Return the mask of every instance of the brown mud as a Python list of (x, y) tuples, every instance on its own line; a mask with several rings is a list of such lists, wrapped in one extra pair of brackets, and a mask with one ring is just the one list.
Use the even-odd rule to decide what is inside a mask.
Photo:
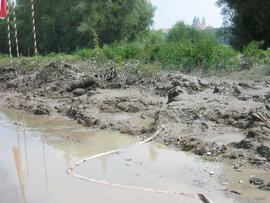
[(0, 106), (27, 111), (37, 115), (56, 114), (67, 116), (88, 127), (102, 129), (109, 129), (136, 136), (142, 139), (164, 124), (166, 130), (154, 141), (185, 151), (189, 151), (210, 160), (223, 161), (242, 167), (251, 167), (270, 169), (270, 81), (249, 81), (243, 82), (207, 79), (179, 74), (164, 73), (149, 77), (138, 76), (127, 72), (119, 71), (115, 68), (98, 69), (92, 64), (87, 67), (87, 71), (79, 67), (58, 63), (52, 63), (45, 67), (37, 70), (26, 71), (22, 70), (19, 71), (12, 67), (0, 67)]

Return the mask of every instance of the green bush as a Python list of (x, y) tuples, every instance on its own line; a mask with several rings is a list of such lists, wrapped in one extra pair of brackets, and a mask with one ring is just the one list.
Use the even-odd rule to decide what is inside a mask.
[(253, 41), (243, 48), (242, 52), (250, 68), (251, 67), (260, 64), (269, 64), (270, 62), (270, 49), (264, 50), (262, 48), (264, 44), (264, 42), (263, 41), (259, 42), (257, 41)]
[(126, 59), (134, 59), (136, 60), (143, 59), (144, 55), (144, 48), (142, 44), (143, 43), (136, 42), (132, 42), (134, 43), (122, 43), (118, 44), (104, 45), (101, 50), (105, 58), (110, 59), (116, 62), (120, 62)]
[(157, 60), (157, 56), (161, 48), (165, 43), (165, 37), (162, 31), (152, 31), (147, 39), (145, 40), (144, 45), (144, 60), (147, 62), (152, 62), (156, 60)]
[(74, 57), (75, 56), (78, 56), (84, 59), (89, 59), (93, 57), (94, 57), (95, 53), (96, 52), (92, 49), (80, 49), (82, 50), (77, 50), (73, 52)]
[(237, 52), (233, 48), (219, 44), (218, 42), (210, 38), (204, 38), (193, 44), (190, 40), (184, 40), (180, 43), (168, 43), (163, 45), (160, 50), (157, 57), (160, 62), (165, 66), (170, 67), (188, 72), (199, 68), (206, 72), (213, 71), (221, 69), (228, 69), (232, 70), (237, 68)]

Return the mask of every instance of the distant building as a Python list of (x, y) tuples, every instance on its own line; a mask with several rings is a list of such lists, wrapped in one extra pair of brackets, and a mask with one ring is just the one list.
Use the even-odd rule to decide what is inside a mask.
[(206, 21), (204, 17), (201, 22), (200, 18), (195, 16), (194, 20), (193, 18), (193, 22), (192, 26), (199, 30), (202, 30), (214, 28), (212, 26), (208, 26), (206, 25)]
[(171, 28), (164, 28), (160, 30), (164, 33), (169, 33), (170, 29)]

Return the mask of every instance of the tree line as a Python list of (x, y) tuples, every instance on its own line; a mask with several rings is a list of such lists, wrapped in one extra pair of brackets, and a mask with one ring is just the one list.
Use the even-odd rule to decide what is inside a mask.
[[(59, 53), (59, 52), (70, 53), (83, 48), (92, 48), (96, 45), (102, 46), (105, 44), (110, 44), (120, 42), (132, 42), (138, 40), (140, 41), (149, 35), (155, 11), (155, 7), (151, 4), (150, 0), (45, 0), (39, 0), (35, 2), (37, 35), (38, 47), (39, 53), (45, 55), (52, 52)], [(229, 43), (235, 48), (239, 50), (243, 49), (246, 45), (253, 41), (262, 41), (263, 48), (270, 47), (270, 0), (217, 0), (217, 5), (221, 7), (224, 18), (224, 27), (219, 34), (220, 38)], [(33, 43), (31, 13), (31, 6), (29, 0), (17, 0), (16, 10), (20, 50), (23, 55), (28, 55), (28, 49), (33, 54)], [(6, 53), (8, 49), (6, 22), (0, 20), (0, 52)]]
[[(51, 52), (61, 52), (70, 53), (77, 49), (88, 47), (93, 47), (95, 42), (96, 36), (100, 45), (126, 40), (127, 41), (132, 41), (147, 34), (153, 22), (153, 18), (155, 9), (149, 0), (45, 0), (40, 1), (35, 1), (35, 13), (37, 32), (37, 36), (39, 53), (43, 54), (47, 54)], [(31, 6), (29, 0), (17, 0), (17, 4), (16, 8), (17, 16), (18, 34), (20, 42), (20, 50), (24, 55), (28, 55), (28, 49), (31, 49), (33, 44), (32, 33)], [(7, 50), (6, 29), (5, 21), (0, 21), (0, 52), (4, 52)]]

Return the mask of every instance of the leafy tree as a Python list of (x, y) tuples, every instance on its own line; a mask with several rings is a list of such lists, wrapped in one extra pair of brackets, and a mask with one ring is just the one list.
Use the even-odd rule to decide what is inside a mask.
[(225, 21), (225, 27), (229, 27), (231, 31), (231, 36), (230, 40), (232, 45), (238, 49), (242, 49), (244, 45), (246, 45), (252, 41), (264, 41), (264, 48), (269, 47), (270, 45), (270, 24), (269, 26), (270, 18), (270, 1), (268, 0), (218, 0), (217, 4), (223, 8), (223, 13)]
[[(95, 44), (94, 40), (98, 38), (100, 45), (107, 44), (124, 40), (131, 41), (146, 34), (149, 30), (154, 14), (155, 9), (152, 5), (149, 0), (45, 0), (35, 1), (35, 13), (38, 45), (38, 49), (41, 54), (47, 54), (51, 52), (61, 52), (70, 53), (77, 49), (88, 47), (93, 47)], [(17, 0), (17, 7), (16, 5), (17, 14), (18, 34), (20, 42), (20, 50), (26, 55), (28, 52), (28, 47), (32, 51), (33, 44), (31, 10), (30, 0)], [(6, 39), (0, 42), (1, 53), (2, 47), (6, 47)], [(5, 28), (0, 22), (0, 33), (5, 32)]]

